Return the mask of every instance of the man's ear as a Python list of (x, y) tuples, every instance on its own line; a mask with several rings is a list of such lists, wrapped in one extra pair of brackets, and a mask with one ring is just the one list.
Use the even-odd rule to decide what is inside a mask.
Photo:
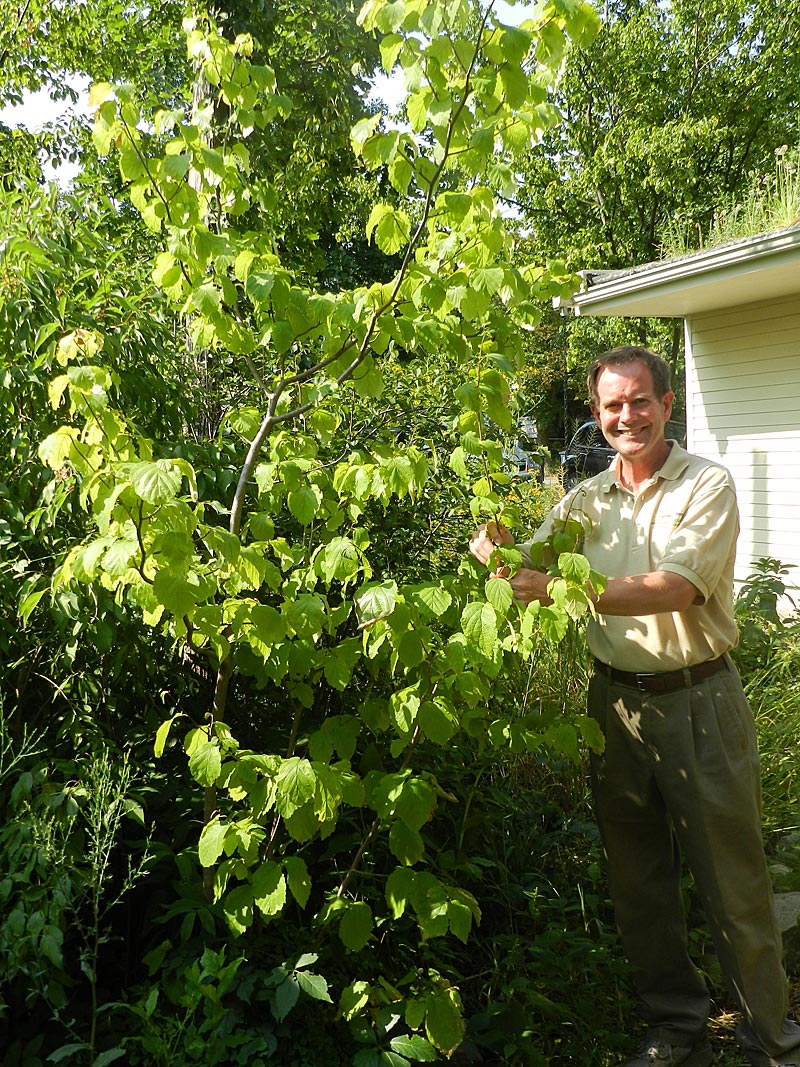
[(671, 416), (674, 398), (674, 392), (668, 391), (662, 398), (662, 402), (665, 420), (669, 420)]
[(590, 412), (596, 423), (600, 428), (600, 423), (599, 412), (597, 408), (594, 404), (590, 404)]

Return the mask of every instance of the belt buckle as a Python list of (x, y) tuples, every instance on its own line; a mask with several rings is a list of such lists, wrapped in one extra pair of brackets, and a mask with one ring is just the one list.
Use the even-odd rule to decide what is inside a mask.
[(639, 692), (644, 693), (650, 692), (646, 684), (646, 680), (654, 676), (646, 673), (636, 673), (635, 676), (636, 682), (636, 686)]

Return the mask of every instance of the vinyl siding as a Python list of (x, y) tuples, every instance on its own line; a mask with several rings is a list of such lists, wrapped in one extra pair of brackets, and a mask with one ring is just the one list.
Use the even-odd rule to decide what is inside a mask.
[(774, 557), (791, 568), (787, 584), (794, 596), (800, 589), (800, 298), (793, 297), (703, 314), (686, 322), (686, 348), (687, 436), (690, 450), (724, 464), (734, 476), (740, 508), (741, 530), (737, 552), (736, 579), (739, 583), (751, 572), (753, 562), (764, 556)]

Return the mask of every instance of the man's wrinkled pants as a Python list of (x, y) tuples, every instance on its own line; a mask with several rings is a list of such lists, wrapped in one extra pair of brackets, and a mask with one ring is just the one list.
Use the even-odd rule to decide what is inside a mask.
[(691, 1045), (705, 1034), (710, 1003), (706, 986), (688, 955), (686, 922), (680, 888), (681, 852), (686, 859), (705, 911), (722, 971), (743, 1012), (742, 1042), (752, 1062), (766, 1064), (800, 1046), (800, 1027), (786, 1023), (788, 988), (782, 964), (781, 936), (775, 920), (771, 886), (762, 844), (759, 767), (753, 719), (733, 664), (693, 687), (656, 695), (614, 683), (595, 673), (589, 684), (588, 711), (601, 725), (606, 739), (605, 753), (591, 757), (592, 780), (597, 817), (607, 856), (611, 893), (624, 949), (635, 970), (636, 985), (647, 1023), (664, 1041)]

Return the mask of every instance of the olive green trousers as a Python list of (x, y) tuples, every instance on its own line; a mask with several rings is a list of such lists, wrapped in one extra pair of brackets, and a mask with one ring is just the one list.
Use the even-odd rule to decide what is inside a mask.
[(728, 661), (727, 667), (695, 686), (657, 695), (613, 682), (598, 672), (589, 682), (588, 711), (601, 725), (606, 741), (604, 754), (592, 756), (591, 767), (596, 813), (607, 858), (611, 895), (624, 949), (632, 965), (646, 1023), (661, 1040), (690, 1045), (705, 1035), (710, 1003), (707, 988), (688, 954), (686, 921), (680, 888), (681, 854), (685, 858), (702, 902), (723, 973), (742, 1010), (743, 1021), (737, 1036), (752, 1064), (800, 1063), (800, 1026), (787, 1020), (788, 987), (782, 963), (782, 937), (775, 921), (771, 885), (763, 848), (761, 828), (759, 762), (752, 714), (735, 667)]

